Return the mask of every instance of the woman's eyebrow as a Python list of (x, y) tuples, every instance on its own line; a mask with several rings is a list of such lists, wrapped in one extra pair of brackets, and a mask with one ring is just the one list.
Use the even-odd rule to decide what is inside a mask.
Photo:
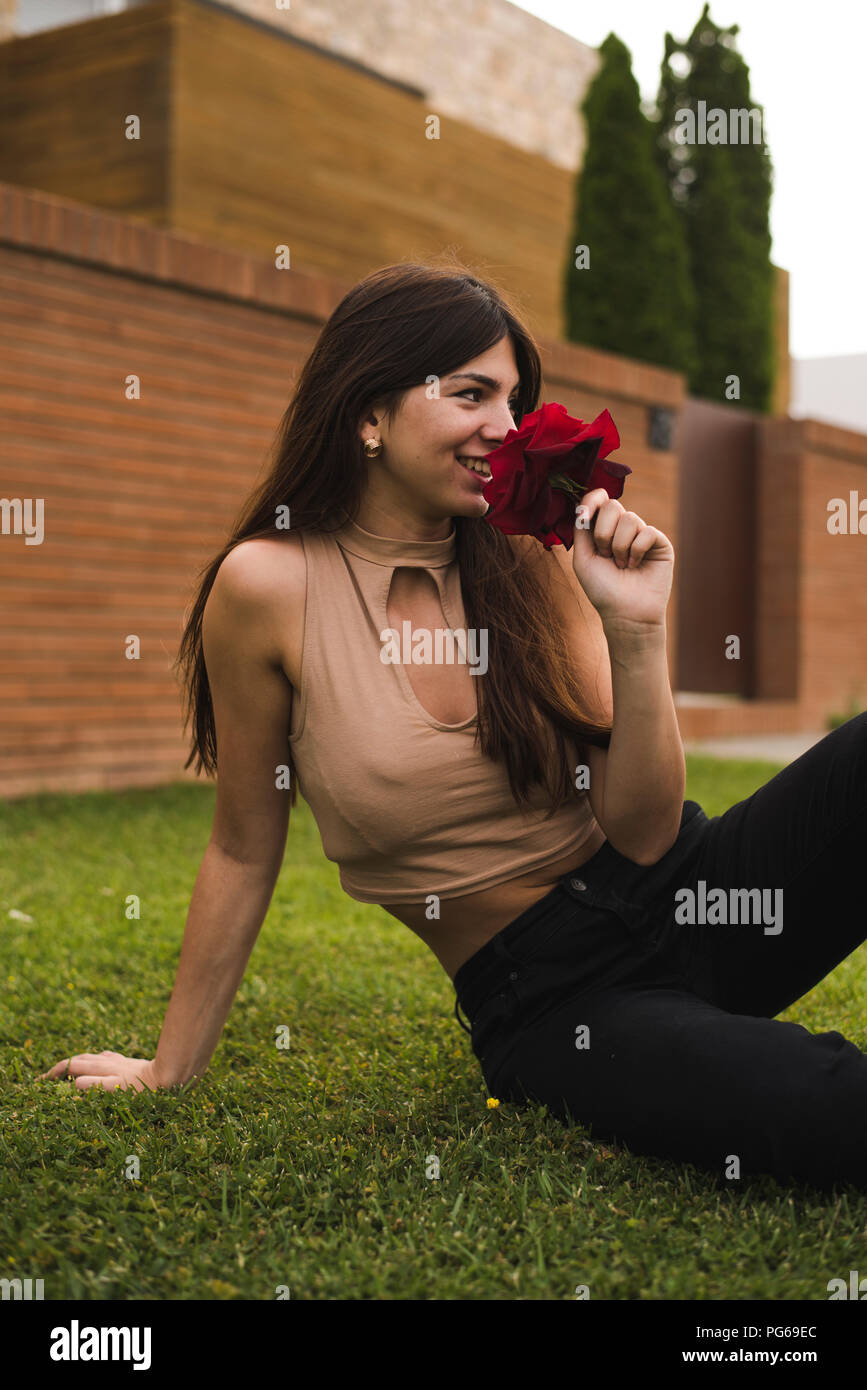
[[(486, 375), (478, 373), (454, 373), (446, 377), (446, 380), (467, 379), (473, 380), (483, 384), (493, 390), (499, 390), (501, 386), (500, 382)], [(520, 378), (516, 383), (513, 389), (517, 390), (520, 385)]]

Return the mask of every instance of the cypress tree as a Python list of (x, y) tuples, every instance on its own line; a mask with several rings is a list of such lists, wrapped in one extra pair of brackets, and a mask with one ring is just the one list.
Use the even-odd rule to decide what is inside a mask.
[[(678, 44), (667, 32), (657, 106), (655, 150), (658, 166), (666, 179), (673, 205), (681, 219), (689, 252), (690, 277), (695, 290), (695, 357), (687, 378), (691, 394), (718, 401), (728, 399), (726, 382), (732, 376), (739, 378), (739, 404), (760, 411), (771, 410), (774, 380), (774, 270), (770, 258), (769, 208), (773, 172), (763, 130), (764, 112), (750, 100), (749, 69), (733, 46), (738, 24), (723, 31), (710, 20), (708, 2), (687, 42)], [(684, 125), (677, 112), (693, 111), (696, 121), (696, 143), (679, 143), (674, 132)], [(751, 120), (739, 130), (730, 112), (758, 110), (762, 127), (756, 134)], [(713, 143), (712, 114), (715, 109), (723, 112), (727, 143)], [(708, 143), (698, 143), (699, 101), (704, 101)], [(681, 64), (672, 65), (673, 55), (679, 55)]]
[[(654, 149), (655, 127), (641, 111), (639, 90), (631, 69), (631, 53), (612, 32), (600, 46), (601, 66), (580, 107), (586, 124), (586, 154), (575, 184), (575, 208), (564, 279), (565, 332), (568, 339), (686, 372), (692, 359), (694, 310), (687, 251), (677, 210), (673, 206)], [(589, 268), (576, 268), (575, 248), (588, 247)]]

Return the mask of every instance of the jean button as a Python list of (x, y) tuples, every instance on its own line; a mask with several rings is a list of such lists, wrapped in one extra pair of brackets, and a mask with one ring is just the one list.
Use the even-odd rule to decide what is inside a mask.
[(516, 981), (519, 977), (517, 971), (512, 971), (509, 976), (510, 981)]
[(572, 887), (579, 891), (585, 891), (587, 886), (583, 880), (579, 878), (572, 878), (570, 881)]

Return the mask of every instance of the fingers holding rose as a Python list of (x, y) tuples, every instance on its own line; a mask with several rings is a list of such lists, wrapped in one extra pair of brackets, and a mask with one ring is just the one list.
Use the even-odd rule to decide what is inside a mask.
[(613, 559), (618, 568), (635, 567), (652, 547), (659, 533), (634, 512), (626, 510), (618, 500), (610, 498), (605, 490), (600, 488), (586, 494), (576, 509), (576, 527), (592, 530), (594, 545), (599, 554)]
[(604, 488), (587, 492), (576, 509), (575, 536), (572, 554), (574, 572), (591, 602), (604, 619), (623, 619), (631, 624), (658, 625), (663, 623), (672, 580), (674, 553), (669, 539), (657, 528), (647, 525), (641, 516), (625, 509), (619, 501), (610, 497)]

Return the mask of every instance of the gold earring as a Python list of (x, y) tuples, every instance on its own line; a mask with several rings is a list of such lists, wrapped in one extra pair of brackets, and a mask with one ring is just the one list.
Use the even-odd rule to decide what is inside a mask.
[(368, 438), (364, 442), (364, 451), (367, 457), (370, 458), (378, 456), (382, 450), (382, 445), (381, 440)]

